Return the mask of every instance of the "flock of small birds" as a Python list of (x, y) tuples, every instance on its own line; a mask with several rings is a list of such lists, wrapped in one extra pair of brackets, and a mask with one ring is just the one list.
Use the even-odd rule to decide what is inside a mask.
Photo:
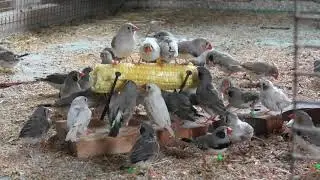
[[(138, 164), (153, 161), (159, 152), (160, 148), (156, 134), (156, 130), (167, 130), (173, 138), (176, 138), (173, 126), (174, 122), (196, 124), (200, 126), (206, 123), (209, 127), (207, 134), (191, 139), (179, 139), (192, 144), (204, 151), (224, 150), (233, 144), (251, 140), (254, 135), (254, 130), (252, 126), (239, 118), (235, 111), (231, 111), (230, 108), (254, 110), (255, 105), (260, 102), (264, 106), (271, 111), (281, 112), (292, 103), (283, 90), (275, 86), (269, 78), (277, 79), (280, 74), (276, 65), (258, 61), (242, 63), (227, 53), (216, 50), (209, 41), (203, 38), (196, 38), (190, 41), (180, 41), (171, 33), (167, 31), (158, 31), (147, 35), (139, 48), (140, 59), (138, 63), (156, 63), (160, 65), (166, 63), (177, 63), (177, 58), (186, 59), (197, 67), (199, 83), (195, 89), (186, 88), (182, 92), (161, 90), (155, 83), (147, 83), (142, 86), (137, 86), (135, 82), (128, 80), (118, 92), (112, 92), (107, 116), (109, 120), (109, 136), (118, 137), (121, 126), (127, 126), (134, 115), (137, 105), (142, 104), (150, 121), (142, 122), (140, 129), (140, 136), (133, 147), (128, 159), (131, 164)], [(91, 109), (105, 103), (106, 97), (102, 94), (95, 93), (91, 89), (90, 71), (94, 70), (90, 66), (80, 71), (72, 71), (67, 74), (56, 73), (36, 80), (47, 82), (53, 87), (59, 90), (59, 99), (53, 104), (49, 104), (53, 107), (68, 107), (67, 122), (68, 132), (64, 141), (78, 142), (80, 136), (84, 136), (93, 132), (87, 127), (92, 117)], [(124, 59), (130, 58), (137, 44), (135, 34), (140, 29), (131, 23), (124, 23), (112, 39), (111, 47), (106, 47), (100, 54), (102, 64), (118, 64)], [(29, 119), (24, 125), (20, 133), (20, 138), (42, 139), (51, 126), (49, 105), (43, 105), (39, 105)], [(298, 131), (294, 131), (301, 139), (301, 144), (308, 143), (315, 149), (319, 148), (320, 136), (319, 132), (306, 131), (305, 128), (315, 128), (311, 118), (305, 111), (299, 110), (290, 115), (291, 121), (286, 125), (290, 128), (302, 128)], [(24, 55), (17, 55), (6, 49), (0, 48), (0, 65), (4, 68), (13, 68)], [(259, 91), (245, 90), (239, 87), (231, 80), (232, 75), (240, 72), (246, 73), (243, 77), (251, 81), (258, 81)], [(213, 77), (208, 68), (216, 66), (227, 75), (217, 86), (213, 83)], [(218, 127), (211, 126), (216, 120), (221, 122)], [(205, 113), (199, 111), (196, 107), (200, 107)]]

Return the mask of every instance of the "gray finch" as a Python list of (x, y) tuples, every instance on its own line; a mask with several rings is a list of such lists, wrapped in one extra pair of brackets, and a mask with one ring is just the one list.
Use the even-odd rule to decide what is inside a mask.
[(93, 70), (91, 67), (87, 67), (82, 70), (83, 75), (82, 73), (81, 77), (79, 81), (79, 84), (82, 90), (86, 90), (90, 88), (91, 88), (91, 84), (92, 82), (90, 76), (90, 72), (94, 71)]
[(24, 138), (42, 138), (48, 131), (52, 123), (49, 116), (50, 112), (50, 110), (42, 106), (40, 106), (36, 108), (36, 109), (30, 117), (29, 119), (24, 125), (20, 132), (19, 137)]
[(121, 89), (120, 91), (113, 94), (109, 105), (109, 115), (108, 115), (111, 128), (108, 136), (115, 137), (119, 134), (119, 131), (123, 123), (128, 124), (128, 122), (132, 117), (136, 104), (136, 100), (138, 95), (137, 88), (136, 84), (132, 81), (128, 80)]
[(107, 47), (106, 49), (105, 47), (101, 53), (100, 52), (101, 64), (112, 64), (114, 59), (115, 59), (115, 56), (111, 48)]
[(116, 58), (125, 58), (129, 56), (133, 53), (134, 50), (136, 45), (135, 33), (138, 29), (136, 26), (131, 23), (124, 23), (126, 24), (122, 25), (117, 33), (113, 38), (111, 43), (112, 51), (112, 53), (113, 51)]
[(254, 78), (257, 79), (257, 78), (259, 79), (265, 76), (271, 76), (275, 78), (276, 79), (278, 78), (279, 74), (278, 68), (274, 65), (269, 64), (265, 62), (247, 62), (240, 65)]
[(318, 127), (314, 126), (314, 123), (312, 119), (309, 114), (302, 110), (297, 110), (288, 116), (292, 119), (287, 123), (287, 127), (294, 128), (294, 135), (296, 135), (295, 139), (298, 145), (307, 150), (310, 151), (318, 156), (319, 156), (320, 150), (320, 130)]
[(255, 104), (259, 101), (260, 97), (259, 92), (251, 91), (244, 91), (239, 88), (235, 87), (230, 87), (227, 92), (228, 96), (228, 101), (230, 106), (237, 108), (243, 109), (250, 108), (250, 107), (253, 108)]
[(183, 141), (190, 142), (194, 143), (200, 149), (206, 151), (215, 151), (224, 149), (228, 148), (231, 144), (231, 142), (229, 138), (229, 131), (227, 126), (220, 126), (216, 128), (211, 132), (209, 134), (209, 132), (205, 135), (199, 136), (192, 140), (189, 140), (185, 138), (182, 139)]
[(218, 93), (213, 86), (211, 82), (212, 82), (212, 77), (209, 71), (209, 70), (204, 67), (198, 67), (198, 73), (199, 81), (200, 81), (196, 91), (197, 102), (199, 102), (199, 105), (212, 116), (215, 114), (220, 115), (224, 115), (226, 112), (226, 108), (223, 103), (223, 102), (219, 97)]
[(207, 50), (211, 50), (212, 48), (212, 47), (211, 43), (207, 40), (203, 38), (197, 38), (190, 41), (182, 41), (178, 43), (179, 57), (180, 55), (189, 54), (193, 56), (193, 57), (197, 57), (201, 55), (201, 54)]
[(241, 66), (240, 62), (238, 61), (230, 55), (226, 53), (221, 52), (214, 49), (210, 51), (209, 51), (207, 55), (207, 62), (217, 66), (224, 72), (230, 74), (242, 71), (244, 71), (244, 70)]
[(131, 151), (131, 153), (129, 158), (131, 163), (134, 164), (141, 162), (151, 161), (155, 159), (156, 159), (157, 156), (159, 152), (160, 148), (159, 143), (158, 145), (156, 134), (153, 128), (149, 125), (145, 123), (142, 123), (140, 129), (140, 135), (138, 139), (134, 145)]
[(2, 47), (0, 47), (0, 67), (7, 68), (12, 68), (17, 65), (19, 61), (20, 61), (22, 57), (29, 55), (30, 54), (26, 53), (22, 55), (18, 55), (9, 50)]
[(200, 117), (204, 117), (203, 116), (199, 114), (190, 101), (189, 97), (181, 93), (175, 92), (162, 91), (162, 96), (164, 99), (168, 109), (170, 113), (174, 114), (182, 120), (195, 121)]
[(74, 93), (81, 91), (81, 88), (79, 84), (80, 77), (80, 73), (77, 71), (71, 71), (67, 76), (67, 77), (64, 82), (64, 83), (60, 89), (60, 93), (59, 94), (60, 98), (64, 98), (69, 96)]

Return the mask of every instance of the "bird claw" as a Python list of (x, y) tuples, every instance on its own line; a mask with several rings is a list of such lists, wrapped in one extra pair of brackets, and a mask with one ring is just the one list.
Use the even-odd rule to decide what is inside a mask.
[(208, 118), (207, 118), (205, 122), (199, 122), (199, 124), (208, 125), (212, 125), (212, 122), (213, 124), (216, 120), (215, 121), (216, 116)]
[(149, 169), (148, 171), (148, 175), (152, 177), (153, 178), (157, 177), (159, 175), (152, 170), (153, 169)]
[(92, 133), (94, 133), (94, 131), (90, 129), (87, 129), (85, 132), (85, 134), (86, 136)]

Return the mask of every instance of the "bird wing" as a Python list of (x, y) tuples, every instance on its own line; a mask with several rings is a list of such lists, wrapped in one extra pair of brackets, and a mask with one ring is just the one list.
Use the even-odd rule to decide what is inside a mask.
[(226, 109), (224, 105), (222, 100), (219, 97), (218, 93), (212, 85), (213, 84), (207, 84), (207, 85), (203, 92), (203, 95), (201, 95), (200, 103), (208, 107), (220, 115), (226, 111)]
[(67, 126), (69, 129), (74, 125), (77, 120), (77, 116), (78, 117), (81, 110), (81, 107), (80, 107), (76, 105), (72, 106), (70, 106), (70, 108), (68, 112), (67, 119)]
[(43, 79), (46, 81), (57, 84), (63, 84), (65, 79), (67, 78), (67, 74), (54, 73), (54, 74), (49, 75), (45, 78)]
[(4, 50), (0, 50), (0, 59), (4, 61), (14, 61), (18, 58), (15, 58), (15, 54), (12, 52), (8, 50), (2, 49)]
[(259, 94), (260, 93), (256, 92), (246, 91), (248, 92), (243, 92), (242, 94), (242, 98), (246, 104), (247, 103), (252, 101), (256, 101), (259, 100), (260, 96), (259, 98)]
[(166, 105), (164, 100), (161, 95), (151, 95), (151, 97), (148, 97), (145, 102), (146, 106), (146, 109), (149, 115), (149, 119), (150, 118), (158, 125), (163, 128), (164, 127), (168, 126), (166, 125), (171, 125), (170, 116)]
[(255, 72), (257, 74), (261, 74), (267, 70), (265, 69), (269, 69), (268, 68), (266, 63), (258, 62), (245, 62), (247, 63), (243, 63), (241, 66), (248, 70)]
[(292, 102), (291, 101), (288, 97), (281, 89), (274, 87), (274, 94), (272, 96), (276, 98), (276, 102), (278, 103), (276, 103), (279, 109), (282, 109), (288, 106), (290, 106), (288, 105)]
[(116, 92), (112, 95), (109, 106), (109, 120), (111, 125), (113, 121), (114, 120), (118, 113), (118, 111), (122, 111), (121, 105), (124, 104), (125, 101), (122, 94), (123, 93), (119, 94)]
[(88, 126), (91, 118), (92, 114), (91, 110), (87, 107), (83, 108), (81, 108), (78, 112), (76, 117), (76, 121), (73, 126), (74, 127), (78, 126), (79, 127), (83, 127), (83, 128)]
[(136, 142), (131, 151), (130, 158), (131, 163), (136, 163), (141, 161), (145, 161), (151, 158), (155, 155), (156, 155), (159, 150), (159, 146), (154, 137), (147, 137), (141, 136)]
[(185, 120), (195, 121), (196, 116), (198, 115), (196, 110), (191, 103), (188, 97), (182, 94), (178, 93), (173, 93), (163, 97), (167, 105), (168, 110), (173, 113), (175, 114), (182, 119)]
[(31, 116), (27, 122), (24, 125), (20, 132), (19, 137), (31, 137), (35, 138), (36, 137), (40, 137), (49, 130), (50, 126), (50, 124), (46, 118), (46, 117), (43, 113), (43, 116), (38, 116), (40, 115), (35, 116)]

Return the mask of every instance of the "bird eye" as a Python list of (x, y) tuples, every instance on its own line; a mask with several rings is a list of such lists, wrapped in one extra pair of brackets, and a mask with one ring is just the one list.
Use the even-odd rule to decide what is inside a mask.
[(224, 137), (225, 139), (226, 135), (223, 131), (220, 131), (216, 133), (216, 136), (223, 139)]
[(298, 131), (296, 132), (298, 136), (301, 136), (301, 131)]
[(152, 88), (149, 86), (147, 86), (147, 89), (150, 90)]
[(130, 27), (127, 27), (128, 30), (130, 30)]

